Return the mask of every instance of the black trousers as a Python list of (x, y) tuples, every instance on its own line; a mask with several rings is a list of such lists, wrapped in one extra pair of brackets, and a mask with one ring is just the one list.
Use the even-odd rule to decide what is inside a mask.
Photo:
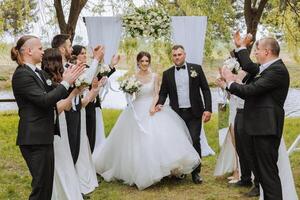
[(80, 147), (80, 140), (81, 118), (81, 114), (80, 109), (77, 111), (75, 111), (71, 109), (70, 111), (65, 111), (66, 120), (67, 126), (68, 135), (70, 148), (74, 164), (76, 164), (78, 158)]
[(86, 111), (86, 126), (87, 136), (89, 141), (91, 152), (92, 154), (95, 146), (96, 134), (96, 113), (95, 109), (100, 109), (99, 107), (95, 107), (95, 106), (94, 102), (91, 102), (85, 107)]
[[(184, 109), (179, 109), (179, 113), (178, 113), (180, 116), (185, 122), (189, 130), (191, 138), (192, 138), (193, 144), (194, 149), (197, 151), (201, 159), (201, 150), (200, 139), (200, 135), (202, 123), (202, 119), (200, 118), (195, 117), (192, 112), (192, 109), (190, 108), (182, 108)], [(201, 169), (201, 164), (192, 172), (193, 173), (200, 173)]]
[(251, 145), (251, 136), (245, 133), (244, 126), (244, 113), (243, 109), (237, 109), (237, 111), (234, 124), (234, 130), (236, 145), (236, 150), (239, 157), (240, 166), (241, 170), (241, 181), (246, 182), (252, 181), (251, 176), (251, 172), (253, 173), (255, 178), (254, 181), (255, 186), (258, 187), (259, 185), (255, 168), (254, 169), (253, 158), (253, 153), (254, 155), (253, 149)]
[(251, 141), (254, 154), (253, 157), (255, 168), (257, 171), (258, 180), (261, 185), (263, 189), (264, 196), (264, 200), (282, 200), (282, 191), (280, 178), (278, 172), (278, 168), (277, 164), (278, 158), (278, 151), (281, 139), (281, 137), (274, 135), (267, 135), (265, 136), (251, 136)]
[(32, 177), (32, 181), (31, 185), (32, 187), (32, 191), (29, 197), (29, 200), (51, 200), (53, 184), (54, 170), (54, 156), (53, 143), (48, 145), (23, 145), (19, 146), (19, 147), (28, 167)]

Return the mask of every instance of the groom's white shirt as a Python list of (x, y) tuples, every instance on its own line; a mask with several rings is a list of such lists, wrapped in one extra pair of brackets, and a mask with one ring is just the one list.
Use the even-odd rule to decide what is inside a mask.
[(186, 66), (185, 69), (183, 69), (177, 70), (175, 65), (175, 79), (177, 91), (178, 98), (178, 102), (179, 108), (190, 108), (191, 106), (189, 95), (189, 76), (187, 67), (187, 63), (185, 61), (184, 65)]

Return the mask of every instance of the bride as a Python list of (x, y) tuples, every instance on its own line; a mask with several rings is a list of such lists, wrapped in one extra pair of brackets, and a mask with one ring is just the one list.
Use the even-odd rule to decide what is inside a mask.
[(140, 191), (159, 181), (164, 177), (170, 175), (179, 175), (191, 173), (200, 163), (200, 158), (198, 154), (194, 149), (192, 145), (188, 130), (183, 120), (169, 107), (164, 107), (162, 112), (156, 113), (154, 116), (156, 102), (158, 98), (159, 86), (158, 76), (150, 71), (151, 55), (147, 52), (140, 52), (137, 56), (137, 61), (139, 70), (135, 77), (143, 84), (133, 103), (133, 107), (128, 106), (120, 115), (100, 153), (96, 157), (95, 162), (96, 170), (106, 181), (121, 180), (126, 184), (131, 185), (136, 185)]

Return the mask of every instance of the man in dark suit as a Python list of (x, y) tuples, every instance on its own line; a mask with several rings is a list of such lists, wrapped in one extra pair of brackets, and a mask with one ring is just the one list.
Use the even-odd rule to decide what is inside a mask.
[[(195, 149), (201, 158), (200, 136), (202, 121), (206, 122), (210, 120), (212, 110), (211, 105), (211, 93), (206, 78), (200, 65), (185, 62), (186, 54), (183, 46), (179, 45), (175, 45), (172, 49), (172, 59), (175, 65), (167, 70), (163, 72), (162, 82), (159, 95), (159, 99), (157, 103), (156, 109), (158, 112), (165, 102), (167, 97), (169, 97), (171, 107), (185, 122), (189, 130), (193, 143)], [(199, 174), (201, 170), (201, 163), (192, 173), (192, 179), (194, 183), (198, 184), (202, 183), (202, 179)], [(204, 102), (203, 104), (200, 90), (202, 91)]]
[(55, 123), (56, 119), (55, 112), (56, 103), (68, 95), (67, 91), (69, 87), (83, 71), (83, 68), (78, 67), (68, 70), (64, 73), (63, 80), (58, 86), (50, 91), (45, 78), (41, 70), (36, 67), (36, 64), (40, 63), (43, 55), (43, 51), (41, 43), (37, 37), (31, 36), (23, 36), (18, 41), (16, 47), (13, 47), (11, 53), (12, 60), (15, 60), (19, 65), (15, 71), (12, 78), (12, 85), (13, 91), (19, 110), (19, 115), (20, 119), (18, 128), (17, 145), (19, 145), (20, 149), (32, 176), (32, 190), (29, 199), (34, 200), (50, 200), (52, 195), (52, 191), (54, 171), (54, 157), (53, 144), (55, 129)]
[(280, 179), (278, 173), (277, 160), (278, 162), (278, 151), (282, 135), (284, 120), (284, 103), (287, 96), (289, 85), (289, 74), (287, 69), (283, 62), (279, 57), (280, 48), (278, 42), (272, 38), (264, 38), (256, 42), (255, 56), (259, 64), (253, 63), (249, 56), (249, 52), (245, 49), (249, 42), (248, 36), (242, 40), (235, 39), (236, 45), (240, 48), (237, 52), (237, 56), (243, 69), (252, 75), (251, 80), (247, 85), (236, 84), (234, 75), (227, 69), (223, 67), (222, 74), (226, 81), (229, 92), (245, 99), (244, 112), (244, 130), (251, 138), (251, 146), (254, 153), (253, 157), (254, 169), (257, 170), (258, 181), (262, 186), (265, 200), (282, 200), (282, 191)]
[[(97, 95), (95, 101), (90, 102), (85, 108), (86, 110), (86, 124), (87, 134), (89, 141), (91, 152), (92, 154), (93, 152), (95, 147), (96, 137), (96, 126), (100, 124), (96, 124), (96, 109), (102, 109), (101, 106), (101, 102), (100, 97), (101, 96)], [(107, 77), (109, 78), (116, 70), (115, 66), (116, 66), (119, 61), (120, 57), (121, 56), (115, 55), (114, 55), (111, 61), (110, 67), (111, 71), (108, 73)], [(101, 80), (102, 78), (103, 77), (98, 74), (97, 76), (98, 80)]]
[[(72, 156), (74, 164), (76, 164), (79, 155), (80, 149), (80, 141), (81, 119), (81, 112), (80, 112), (82, 104), (80, 96), (79, 95), (75, 97), (75, 109), (72, 108), (70, 111), (65, 111), (66, 118), (67, 128), (69, 139), (69, 143)], [(70, 38), (71, 38), (70, 35), (66, 34), (59, 34), (55, 36), (54, 37), (51, 44), (53, 48), (57, 48), (60, 50), (63, 60), (63, 64), (65, 69), (69, 67), (70, 65), (71, 64), (67, 62), (70, 60), (71, 56), (73, 50), (72, 45)], [(104, 51), (103, 47), (97, 46), (93, 51), (93, 57), (94, 57), (93, 61), (91, 65), (98, 65), (98, 62), (101, 61), (104, 55)], [(69, 93), (71, 92), (73, 88), (70, 88)]]

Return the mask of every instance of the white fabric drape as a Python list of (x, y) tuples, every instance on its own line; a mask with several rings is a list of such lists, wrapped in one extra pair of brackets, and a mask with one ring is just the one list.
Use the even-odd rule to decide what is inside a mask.
[(175, 16), (171, 17), (171, 33), (172, 39), (174, 44), (180, 44), (184, 46), (187, 56), (186, 58), (187, 62), (195, 63), (201, 65), (202, 63), (203, 57), (203, 53), (207, 23), (207, 17), (205, 16)]
[(85, 17), (85, 22), (87, 30), (88, 35), (89, 45), (88, 43), (89, 49), (93, 48), (97, 45), (104, 45), (105, 49), (104, 62), (107, 64), (109, 64), (112, 56), (117, 53), (118, 47), (119, 49), (119, 44), (121, 37), (122, 26), (120, 17)]

